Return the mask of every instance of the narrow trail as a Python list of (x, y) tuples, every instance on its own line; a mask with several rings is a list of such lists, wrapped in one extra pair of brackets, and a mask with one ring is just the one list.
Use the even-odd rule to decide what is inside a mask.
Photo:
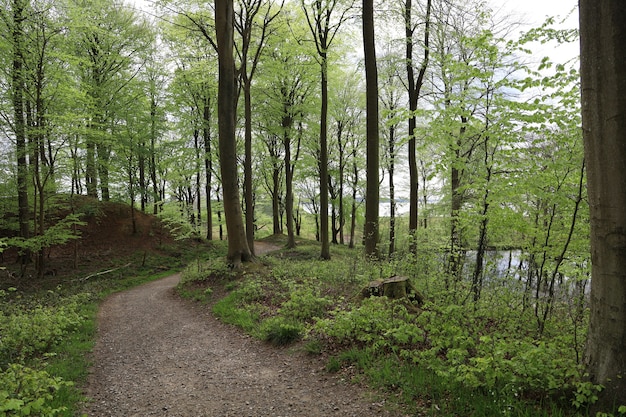
[(102, 305), (98, 317), (98, 338), (93, 355), (93, 365), (86, 389), (90, 402), (85, 405), (84, 412), (91, 417), (110, 416), (120, 417), (139, 416), (237, 416), (295, 416), (393, 416), (380, 404), (374, 403), (364, 389), (341, 380), (339, 376), (325, 372), (320, 361), (300, 353), (292, 353), (287, 349), (277, 349), (245, 335), (235, 328), (220, 322), (211, 315), (208, 308), (179, 299), (173, 292), (180, 275), (174, 275), (109, 297)]

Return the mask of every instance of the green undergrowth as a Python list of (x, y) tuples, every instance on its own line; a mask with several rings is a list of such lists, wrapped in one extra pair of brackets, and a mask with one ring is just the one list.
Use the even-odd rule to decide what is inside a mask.
[[(240, 327), (250, 334), (279, 346), (296, 344), (300, 349), (323, 356), (327, 361), (327, 369), (365, 382), (415, 415), (436, 416), (583, 416), (599, 388), (584, 382), (581, 361), (588, 315), (576, 305), (563, 301), (554, 302), (549, 319), (539, 331), (534, 309), (524, 306), (516, 283), (490, 282), (484, 285), (480, 300), (473, 302), (470, 282), (453, 282), (439, 269), (437, 259), (414, 260), (410, 255), (377, 262), (366, 261), (360, 252), (337, 246), (332, 246), (332, 260), (319, 261), (319, 247), (315, 242), (301, 241), (296, 249), (283, 249), (266, 255), (236, 271), (231, 271), (222, 259), (190, 266), (184, 275), (188, 278), (182, 287), (192, 288), (202, 301), (211, 301), (214, 313), (224, 321)], [(362, 298), (362, 290), (371, 280), (387, 278), (394, 275), (406, 276), (425, 297), (424, 305), (417, 306), (406, 300), (394, 301), (384, 297)]]
[(135, 253), (131, 259), (116, 260), (108, 267), (99, 271), (84, 272), (71, 277), (54, 277), (54, 285), (48, 280), (30, 282), (26, 289), (11, 287), (0, 288), (0, 416), (76, 416), (84, 399), (81, 388), (86, 379), (90, 365), (90, 354), (96, 338), (96, 320), (99, 303), (110, 294), (167, 276), (180, 269), (183, 262), (191, 257), (208, 256), (223, 252), (221, 248), (214, 248), (225, 244), (196, 245), (184, 255), (182, 244), (178, 247), (163, 248), (164, 256), (159, 258)]

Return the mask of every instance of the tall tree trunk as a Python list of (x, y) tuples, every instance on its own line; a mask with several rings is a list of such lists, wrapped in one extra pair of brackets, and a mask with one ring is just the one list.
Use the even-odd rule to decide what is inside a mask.
[(328, 106), (328, 79), (327, 56), (325, 52), (321, 54), (321, 104), (320, 127), (320, 159), (319, 163), (320, 181), (320, 205), (319, 216), (321, 250), (320, 257), (325, 260), (330, 259), (329, 226), (328, 221), (329, 192), (328, 181), (328, 149), (327, 138), (328, 134), (327, 130)]
[(96, 147), (95, 138), (93, 134), (94, 127), (93, 126), (93, 122), (89, 122), (88, 131), (86, 141), (85, 177), (85, 183), (88, 197), (98, 198), (97, 183), (96, 158)]
[(160, 194), (157, 180), (156, 153), (157, 129), (156, 121), (157, 107), (157, 103), (155, 97), (155, 92), (151, 91), (150, 116), (150, 151), (149, 149), (150, 157), (150, 175), (152, 184), (153, 202), (153, 213), (154, 215), (158, 214), (160, 202)]
[(203, 132), (204, 154), (205, 176), (205, 191), (207, 223), (207, 233), (206, 237), (208, 241), (213, 239), (213, 221), (212, 214), (211, 193), (212, 169), (211, 140), (210, 121), (211, 117), (210, 112), (210, 99), (206, 97), (203, 107)]
[(429, 48), (430, 22), (432, 0), (427, 0), (424, 33), (424, 51), (422, 63), (416, 80), (413, 65), (413, 41), (414, 29), (412, 21), (412, 0), (405, 0), (405, 7), (406, 64), (408, 85), (407, 86), (409, 102), (409, 108), (411, 116), (408, 121), (409, 137), (408, 149), (409, 171), (409, 232), (412, 238), (410, 243), (412, 252), (416, 253), (417, 249), (416, 234), (418, 225), (419, 180), (418, 175), (415, 131), (417, 124), (415, 113), (417, 109), (419, 97), (424, 80), (425, 73), (428, 67), (430, 52)]
[(459, 281), (461, 277), (462, 267), (464, 260), (464, 250), (462, 246), (462, 240), (460, 224), (460, 213), (463, 202), (463, 197), (461, 187), (462, 170), (459, 166), (462, 161), (461, 150), (462, 138), (465, 134), (467, 119), (462, 115), (462, 124), (460, 128), (458, 136), (450, 147), (450, 151), (453, 156), (453, 162), (451, 167), (450, 180), (451, 197), (450, 220), (450, 250), (448, 264), (448, 273), (454, 280)]
[(98, 143), (96, 147), (98, 160), (98, 174), (100, 181), (101, 197), (103, 201), (110, 201), (109, 175), (109, 164), (111, 153), (111, 147), (102, 143)]
[(252, 254), (248, 246), (241, 210), (238, 184), (235, 127), (235, 99), (236, 95), (235, 76), (235, 68), (233, 52), (233, 0), (215, 0), (215, 13), (219, 68), (218, 109), (220, 165), (222, 183), (224, 211), (228, 236), (228, 250), (227, 259), (235, 266), (252, 258)]
[(366, 164), (367, 168), (366, 177), (366, 208), (364, 234), (365, 244), (365, 255), (375, 259), (379, 257), (378, 243), (379, 238), (379, 130), (378, 85), (377, 65), (375, 51), (374, 14), (373, 0), (363, 0), (363, 31), (366, 83), (366, 102), (367, 114), (366, 123), (367, 139)]
[(389, 137), (388, 144), (389, 158), (390, 158), (388, 170), (389, 174), (389, 189), (390, 209), (389, 232), (389, 244), (388, 255), (391, 257), (395, 251), (395, 232), (396, 212), (395, 189), (394, 177), (395, 167), (395, 125), (389, 125)]
[[(24, 115), (24, 90), (25, 86), (24, 63), (24, 30), (23, 26), (25, 18), (24, 13), (25, 4), (23, 0), (13, 0), (13, 27), (12, 31), (13, 51), (13, 58), (11, 75), (12, 83), (12, 101), (14, 113), (14, 130), (16, 142), (18, 206), (18, 217), (20, 237), (24, 239), (30, 238), (28, 190), (29, 178), (29, 171), (27, 158), (28, 150), (26, 135), (26, 127)], [(30, 261), (30, 253), (26, 250), (20, 257), (22, 267)]]
[(293, 203), (294, 198), (293, 193), (293, 176), (294, 166), (292, 165), (291, 154), (291, 136), (290, 134), (293, 123), (293, 119), (289, 116), (287, 108), (286, 110), (285, 108), (282, 122), (283, 132), (284, 161), (285, 173), (285, 189), (286, 193), (285, 198), (286, 223), (288, 239), (287, 244), (287, 248), (293, 248), (296, 246), (294, 232), (294, 226)]
[(197, 128), (194, 131), (195, 165), (195, 191), (194, 193), (196, 197), (196, 210), (197, 216), (195, 226), (200, 233), (202, 229), (202, 206), (201, 202), (202, 198), (201, 183), (202, 174), (201, 173), (202, 166), (200, 161), (205, 158), (202, 156), (204, 145), (200, 143), (200, 132)]
[(339, 161), (338, 168), (339, 168), (338, 179), (339, 183), (338, 198), (338, 225), (339, 243), (343, 245), (344, 243), (344, 225), (345, 221), (344, 210), (344, 203), (343, 199), (344, 193), (344, 178), (345, 156), (345, 145), (343, 139), (343, 123), (338, 123), (337, 132), (337, 137), (339, 153), (338, 157)]
[(244, 167), (244, 182), (245, 210), (246, 232), (247, 244), (252, 254), (254, 254), (254, 199), (252, 171), (252, 130), (251, 121), (252, 117), (251, 102), (251, 83), (249, 78), (246, 73), (247, 69), (243, 65), (242, 71), (244, 98), (245, 120), (245, 139), (244, 148), (245, 152)]
[(146, 159), (145, 146), (145, 139), (140, 136), (138, 145), (139, 149), (137, 157), (138, 159), (139, 183), (140, 203), (140, 209), (143, 214), (146, 210), (147, 198)]
[(358, 174), (358, 167), (356, 161), (356, 150), (353, 154), (353, 170), (352, 193), (351, 220), (349, 247), (350, 248), (354, 248), (355, 246), (356, 218), (357, 204), (357, 196)]
[(273, 234), (281, 234), (282, 232), (281, 222), (280, 215), (280, 177), (281, 171), (277, 161), (275, 156), (274, 157), (272, 173), (272, 189), (271, 193), (272, 201), (272, 210), (273, 230)]
[(588, 178), (587, 182), (590, 208), (592, 269), (590, 308), (591, 312), (585, 362), (591, 381), (605, 387), (599, 395), (599, 401), (592, 406), (594, 416), (596, 411), (613, 411), (618, 406), (626, 404), (626, 268), (626, 172), (626, 75), (626, 4), (623, 0), (580, 0), (581, 69), (583, 130)]

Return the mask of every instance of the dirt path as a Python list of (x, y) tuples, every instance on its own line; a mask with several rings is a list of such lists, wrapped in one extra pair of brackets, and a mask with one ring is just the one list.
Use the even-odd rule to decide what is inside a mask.
[(94, 351), (94, 364), (87, 386), (87, 394), (92, 400), (83, 411), (92, 417), (105, 416), (125, 417), (136, 416), (206, 416), (225, 417), (296, 416), (301, 417), (342, 416), (392, 416), (380, 405), (371, 401), (362, 389), (341, 380), (339, 376), (326, 373), (322, 364), (314, 358), (271, 347), (217, 321), (205, 307), (191, 304), (176, 297), (173, 289), (179, 279), (178, 274), (112, 296), (103, 303), (99, 315), (99, 336)]

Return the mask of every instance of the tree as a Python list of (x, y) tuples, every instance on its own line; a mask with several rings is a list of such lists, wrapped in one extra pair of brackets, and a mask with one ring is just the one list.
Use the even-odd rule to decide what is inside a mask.
[(583, 132), (587, 165), (591, 228), (592, 274), (590, 306), (591, 313), (586, 354), (586, 363), (590, 381), (605, 386), (593, 411), (612, 411), (619, 406), (626, 405), (626, 264), (626, 190), (624, 186), (626, 179), (626, 100), (626, 27), (623, 23), (626, 19), (626, 3), (620, 0), (580, 0), (581, 71)]
[(381, 86), (379, 90), (379, 98), (383, 107), (382, 111), (386, 129), (382, 131), (384, 139), (383, 144), (383, 165), (388, 173), (389, 205), (390, 209), (389, 214), (389, 240), (388, 255), (392, 256), (395, 251), (396, 235), (396, 212), (397, 206), (395, 188), (396, 187), (394, 178), (396, 165), (399, 156), (397, 147), (399, 140), (397, 133), (399, 128), (400, 117), (398, 113), (402, 109), (400, 89), (402, 88), (398, 72), (398, 60), (390, 50), (382, 59), (381, 66)]
[(227, 259), (235, 266), (253, 258), (247, 243), (240, 202), (237, 173), (237, 157), (235, 133), (235, 99), (236, 95), (235, 80), (235, 65), (233, 51), (234, 46), (233, 35), (234, 28), (233, 21), (233, 0), (215, 0), (216, 34), (218, 50), (219, 76), (218, 95), (219, 144), (221, 176), (223, 192), (223, 201), (228, 237), (228, 250)]
[(432, 0), (427, 0), (425, 15), (423, 51), (423, 58), (418, 72), (417, 79), (415, 78), (414, 63), (414, 35), (416, 28), (413, 22), (412, 13), (413, 9), (412, 0), (406, 0), (404, 8), (404, 16), (406, 43), (406, 56), (407, 88), (409, 103), (409, 110), (410, 114), (408, 124), (408, 134), (409, 138), (408, 149), (409, 173), (409, 185), (410, 189), (409, 202), (410, 207), (409, 212), (409, 231), (413, 238), (411, 242), (411, 246), (412, 252), (416, 252), (417, 247), (414, 235), (418, 226), (418, 203), (419, 197), (418, 193), (419, 187), (418, 172), (416, 154), (416, 143), (415, 132), (417, 125), (417, 119), (416, 112), (418, 108), (418, 103), (424, 82), (424, 78), (429, 64), (430, 54), (430, 28), (431, 24), (430, 20), (432, 4)]
[(85, 168), (87, 192), (89, 196), (98, 197), (98, 178), (100, 182), (101, 198), (106, 201), (110, 199), (109, 178), (111, 158), (113, 154), (113, 145), (108, 128), (116, 110), (112, 106), (118, 95), (138, 73), (138, 68), (144, 60), (143, 56), (151, 40), (151, 34), (145, 21), (140, 20), (134, 11), (122, 5), (101, 0), (89, 0), (73, 5), (72, 26), (71, 31), (75, 37), (76, 53), (82, 60), (80, 66), (82, 86), (89, 101), (88, 116), (85, 122), (87, 128), (86, 143), (86, 164)]
[[(316, 46), (321, 72), (321, 92), (320, 129), (319, 147), (320, 153), (319, 157), (320, 185), (320, 233), (321, 249), (320, 258), (325, 259), (330, 259), (330, 252), (328, 226), (328, 194), (329, 190), (328, 183), (328, 51), (334, 40), (342, 24), (346, 21), (351, 5), (347, 5), (341, 9), (336, 9), (341, 5), (339, 0), (316, 0), (307, 6), (305, 0), (301, 0), (302, 7), (305, 13), (308, 24)], [(336, 12), (340, 17), (333, 19)]]
[[(270, 32), (270, 24), (279, 14), (282, 5), (275, 11), (273, 1), (264, 2), (260, 0), (238, 0), (239, 7), (235, 15), (235, 27), (241, 38), (241, 45), (238, 45), (237, 52), (239, 57), (240, 65), (238, 72), (240, 80), (240, 86), (243, 90), (244, 96), (245, 136), (244, 149), (244, 189), (246, 228), (246, 234), (250, 250), (254, 254), (254, 208), (252, 166), (252, 123), (251, 90), (252, 81), (256, 71), (262, 51)], [(267, 7), (262, 14), (261, 22), (257, 22), (257, 16), (263, 6)], [(260, 27), (259, 33), (253, 33), (254, 27)]]
[(365, 58), (367, 114), (366, 121), (367, 126), (366, 179), (367, 186), (366, 191), (366, 209), (364, 235), (366, 255), (373, 258), (378, 258), (379, 254), (378, 248), (379, 232), (379, 118), (378, 99), (378, 76), (375, 47), (374, 14), (373, 0), (363, 0), (363, 33)]
[[(25, 46), (24, 27), (26, 3), (24, 0), (13, 0), (12, 7), (12, 20), (11, 37), (13, 50), (12, 55), (13, 59), (11, 73), (11, 88), (14, 117), (14, 132), (16, 144), (18, 203), (18, 216), (20, 237), (25, 240), (30, 237), (28, 192), (29, 172), (27, 161), (28, 151), (26, 133), (26, 125), (24, 113), (24, 84), (25, 80), (24, 71), (24, 52)], [(26, 252), (21, 255), (22, 266), (28, 262), (30, 255)]]

